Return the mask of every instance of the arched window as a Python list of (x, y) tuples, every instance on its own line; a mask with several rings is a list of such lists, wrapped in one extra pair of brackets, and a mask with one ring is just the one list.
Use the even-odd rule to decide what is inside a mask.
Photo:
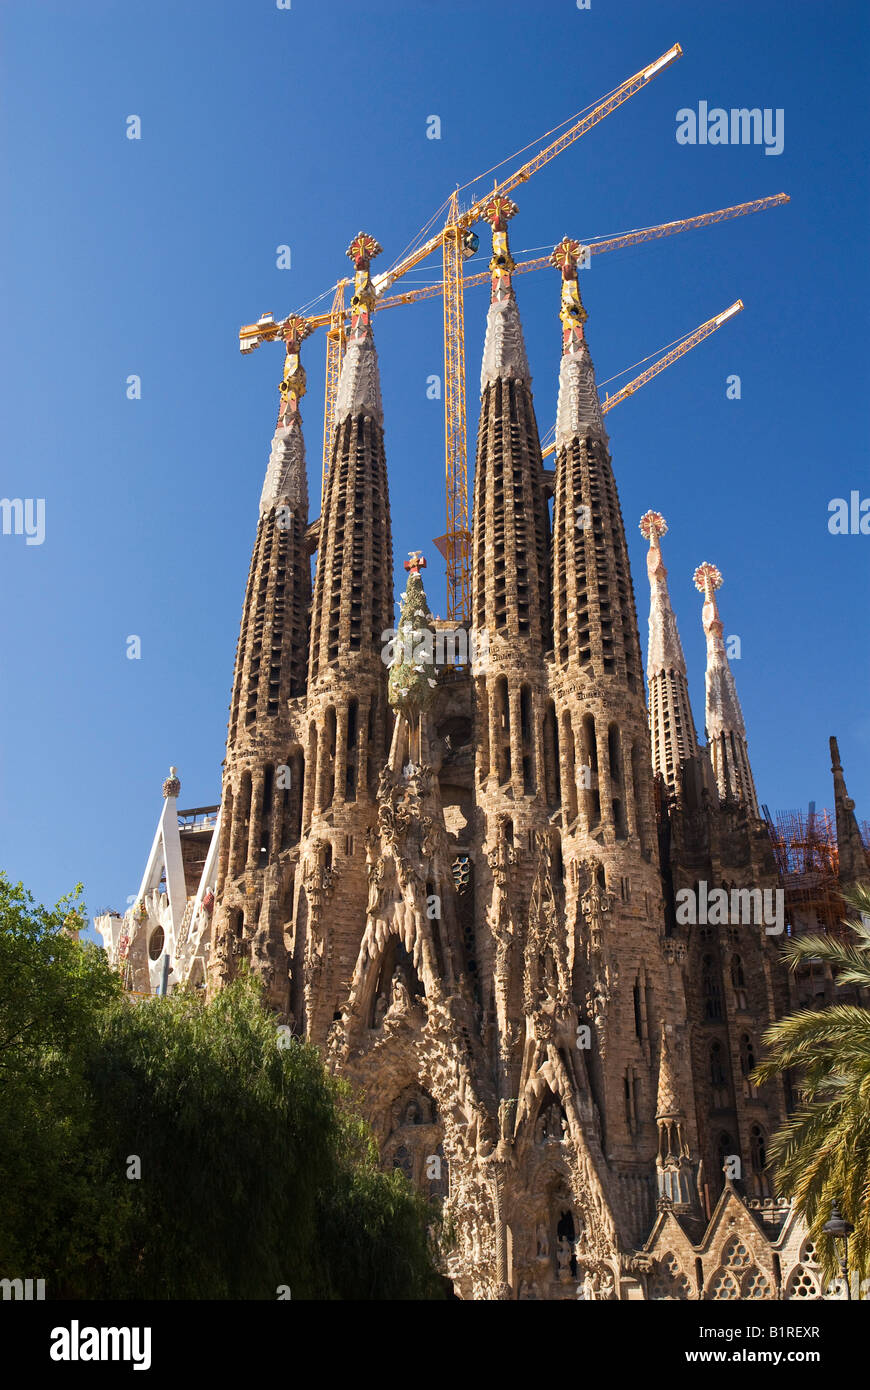
[(750, 1130), (750, 1160), (753, 1173), (760, 1177), (767, 1165), (766, 1144), (764, 1133), (760, 1125), (754, 1123)]
[(747, 1008), (746, 984), (743, 963), (739, 954), (734, 954), (731, 959), (731, 978), (736, 998), (737, 1007), (743, 1011)]
[(716, 1110), (727, 1107), (729, 1100), (728, 1083), (722, 1044), (717, 1040), (711, 1044), (709, 1056), (709, 1072), (713, 1106)]
[(710, 1054), (710, 1080), (713, 1087), (723, 1087), (726, 1083), (726, 1077), (722, 1062), (722, 1047), (720, 1042), (716, 1041), (711, 1045)]
[(714, 957), (708, 953), (702, 960), (702, 988), (704, 1004), (704, 1016), (706, 1020), (712, 1021), (722, 1020), (722, 1011), (721, 992)]

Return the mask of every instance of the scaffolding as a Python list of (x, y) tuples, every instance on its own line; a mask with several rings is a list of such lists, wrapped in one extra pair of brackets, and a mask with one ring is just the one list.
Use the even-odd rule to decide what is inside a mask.
[(785, 912), (790, 934), (823, 933), (845, 941), (849, 933), (842, 920), (846, 911), (838, 880), (838, 855), (835, 814), (827, 809), (818, 810), (811, 804), (808, 811), (780, 811), (774, 820), (766, 806), (764, 812), (785, 897)]

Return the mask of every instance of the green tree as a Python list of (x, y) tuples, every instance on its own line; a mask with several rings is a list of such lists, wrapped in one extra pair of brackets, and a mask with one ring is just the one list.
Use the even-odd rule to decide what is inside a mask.
[[(827, 1279), (839, 1274), (838, 1254), (831, 1238), (821, 1234), (834, 1200), (855, 1229), (849, 1244), (849, 1267), (863, 1279), (870, 1276), (870, 1009), (855, 1005), (837, 1003), (821, 1010), (803, 1010), (780, 1020), (766, 1031), (763, 1039), (769, 1054), (754, 1071), (757, 1085), (790, 1071), (801, 1094), (798, 1108), (772, 1140), (769, 1151), (779, 1192), (793, 1201), (809, 1227)], [(853, 937), (843, 943), (832, 937), (802, 936), (789, 939), (782, 952), (792, 971), (811, 961), (829, 963), (839, 984), (870, 988), (870, 888), (864, 885), (847, 892), (846, 899), (855, 916), (848, 921)]]
[(0, 875), (0, 1276), (45, 1278), (49, 1298), (275, 1298), (283, 1285), (297, 1298), (409, 1299), (443, 1296), (443, 1282), (435, 1271), (432, 1212), (400, 1175), (379, 1172), (374, 1142), (345, 1085), (329, 1076), (316, 1049), (277, 1027), (253, 978), (245, 975), (208, 1002), (196, 990), (135, 1002), (124, 994), (101, 949), (80, 943), (63, 929), (83, 924), (78, 891), (49, 912)]
[(52, 909), (37, 905), (30, 894), (0, 871), (0, 1194), (0, 1261), (4, 1273), (46, 1279), (56, 1287), (61, 1266), (86, 1265), (110, 1239), (111, 1222), (106, 1220), (89, 1172), (87, 1148), (93, 1111), (86, 1080), (87, 1061), (97, 1041), (104, 1011), (122, 992), (102, 950), (92, 944), (80, 944), (73, 934), (87, 923), (79, 886)]

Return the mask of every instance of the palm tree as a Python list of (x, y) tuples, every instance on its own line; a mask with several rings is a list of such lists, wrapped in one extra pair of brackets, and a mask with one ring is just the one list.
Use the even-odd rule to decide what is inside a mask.
[[(753, 1080), (758, 1086), (790, 1070), (801, 1096), (798, 1108), (771, 1141), (769, 1152), (778, 1192), (792, 1200), (809, 1228), (826, 1280), (839, 1274), (839, 1258), (832, 1238), (821, 1232), (835, 1200), (843, 1216), (855, 1226), (849, 1245), (849, 1268), (864, 1279), (870, 1276), (870, 1009), (853, 1004), (835, 1004), (820, 1010), (806, 1009), (780, 1019), (762, 1037), (769, 1054), (754, 1071)], [(792, 971), (811, 961), (830, 964), (839, 985), (854, 985), (870, 990), (870, 884), (847, 889), (844, 900), (855, 915), (845, 920), (852, 933), (850, 940), (805, 935), (788, 940), (782, 954)]]

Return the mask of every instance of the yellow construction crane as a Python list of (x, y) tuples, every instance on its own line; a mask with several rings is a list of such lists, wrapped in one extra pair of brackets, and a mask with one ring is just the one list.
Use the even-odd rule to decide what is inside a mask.
[[(470, 230), (484, 206), (494, 195), (507, 195), (606, 117), (682, 55), (679, 43), (621, 84), (546, 146), (463, 211), (459, 209), (458, 194), (451, 195), (445, 227), (402, 258), (374, 282), (380, 294), (436, 250), (442, 250), (443, 274), (445, 372), (445, 466), (447, 493), (448, 617), (467, 621), (469, 604), (467, 458), (465, 415), (464, 321), (462, 262), (476, 251), (477, 239)], [(327, 388), (333, 383), (341, 357), (344, 317), (342, 311), (345, 282), (339, 282), (332, 308), (327, 343)], [(239, 343), (244, 353), (283, 336), (282, 326), (267, 313), (255, 324), (242, 328)], [(331, 396), (327, 390), (324, 429), (324, 488), (334, 425)]]
[[(738, 300), (718, 315), (711, 318), (689, 334), (679, 343), (639, 375), (611, 396), (607, 395), (601, 405), (602, 413), (605, 413), (624, 400), (714, 332), (726, 322), (744, 309), (743, 300)], [(556, 444), (552, 443), (542, 451), (542, 457), (546, 458), (555, 452)]]
[[(373, 307), (375, 311), (443, 295), (444, 330), (445, 458), (447, 530), (439, 545), (447, 560), (447, 617), (455, 621), (467, 621), (469, 602), (469, 532), (465, 393), (464, 288), (489, 283), (489, 272), (463, 277), (462, 264), (477, 250), (477, 238), (470, 229), (492, 197), (510, 193), (682, 55), (679, 43), (623, 83), (536, 154), (463, 211), (456, 192), (450, 196), (445, 226), (373, 280), (378, 297)], [(350, 279), (338, 280), (330, 312), (306, 317), (312, 328), (327, 326), (326, 383), (324, 406), (322, 504), (324, 500), (335, 425), (334, 412), (339, 372), (346, 339), (347, 317), (345, 291)], [(589, 244), (583, 250), (595, 255), (787, 203), (789, 196), (783, 193), (682, 220), (640, 229)], [(440, 247), (442, 252), (443, 279), (435, 284), (393, 295), (386, 293), (400, 278)], [(283, 338), (291, 317), (277, 323), (271, 314), (263, 314), (258, 322), (240, 329), (240, 351), (248, 353), (264, 342)], [(547, 267), (549, 256), (518, 263), (514, 274)]]

